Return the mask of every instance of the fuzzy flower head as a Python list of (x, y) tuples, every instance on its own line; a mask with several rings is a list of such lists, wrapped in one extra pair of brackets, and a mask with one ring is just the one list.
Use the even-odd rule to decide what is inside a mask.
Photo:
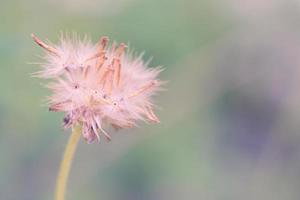
[(92, 44), (86, 37), (81, 41), (77, 36), (69, 37), (62, 37), (59, 45), (47, 44), (32, 34), (34, 41), (46, 51), (45, 64), (42, 65), (42, 70), (35, 74), (39, 77), (52, 80), (47, 86), (53, 93), (48, 99), (50, 111), (59, 112), (64, 112), (63, 127), (69, 128), (77, 124), (82, 124), (82, 134), (88, 143), (90, 143), (96, 140), (100, 141), (100, 135), (104, 135), (108, 140), (112, 139), (106, 130), (111, 126), (116, 129), (129, 128), (135, 126), (137, 121), (140, 120), (159, 123), (159, 119), (153, 112), (153, 104), (151, 98), (160, 88), (162, 82), (157, 79), (158, 74), (161, 72), (161, 68), (147, 68), (147, 64), (142, 59), (142, 55), (134, 58), (133, 53), (126, 53), (126, 45), (122, 43), (116, 46), (116, 42), (109, 46), (107, 37), (102, 37), (96, 45)]

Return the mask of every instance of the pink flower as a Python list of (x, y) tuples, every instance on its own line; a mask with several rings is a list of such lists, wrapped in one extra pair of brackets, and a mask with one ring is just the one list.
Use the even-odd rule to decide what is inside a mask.
[(77, 36), (69, 37), (62, 37), (59, 45), (48, 45), (32, 34), (34, 41), (40, 46), (46, 50), (45, 59), (46, 63), (42, 65), (43, 69), (35, 74), (39, 77), (53, 80), (48, 84), (48, 88), (52, 90), (53, 94), (49, 98), (49, 111), (64, 112), (65, 116), (63, 122), (64, 128), (69, 128), (77, 124), (82, 124), (82, 134), (88, 143), (90, 143), (96, 140), (100, 141), (100, 135), (102, 134), (109, 140), (111, 139), (110, 135), (104, 130), (110, 126), (116, 129), (130, 128), (136, 125), (136, 121), (141, 120), (159, 123), (158, 117), (154, 114), (153, 109), (152, 97), (160, 88), (162, 82), (157, 79), (158, 74), (163, 70), (160, 68), (147, 68), (147, 64), (142, 59), (142, 55), (134, 58), (133, 53), (125, 53), (126, 46), (123, 42), (118, 46), (114, 43), (109, 47), (107, 37), (102, 37), (98, 43), (94, 46), (87, 38), (80, 40)]

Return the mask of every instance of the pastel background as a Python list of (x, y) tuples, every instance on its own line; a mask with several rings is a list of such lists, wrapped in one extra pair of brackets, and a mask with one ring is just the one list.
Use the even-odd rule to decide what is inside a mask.
[(28, 63), (41, 61), (42, 50), (32, 42), (30, 36), (32, 32), (42, 38), (57, 42), (61, 31), (75, 31), (82, 35), (87, 33), (95, 43), (103, 34), (118, 41), (128, 42), (138, 51), (145, 51), (145, 60), (153, 56), (152, 66), (162, 65), (165, 69), (160, 78), (168, 81), (167, 90), (157, 97), (156, 101), (160, 108), (157, 113), (162, 122), (158, 125), (139, 124), (138, 128), (112, 133), (113, 142), (88, 145), (81, 140), (73, 165), (68, 186), (67, 200), (199, 200), (300, 200), (300, 0), (98, 0), (42, 0), (0, 0), (0, 200), (53, 200), (55, 180), (63, 150), (70, 133), (61, 128), (62, 114), (49, 112), (42, 100), (50, 93), (42, 86), (47, 82), (32, 78), (30, 74), (38, 70), (39, 66)]

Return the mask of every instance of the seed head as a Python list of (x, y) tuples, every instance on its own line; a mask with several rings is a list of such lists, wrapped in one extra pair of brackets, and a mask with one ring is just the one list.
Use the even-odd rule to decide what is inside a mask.
[(148, 63), (145, 63), (142, 59), (142, 55), (135, 57), (132, 52), (128, 53), (125, 51), (127, 47), (124, 43), (117, 45), (114, 42), (111, 46), (107, 37), (102, 37), (96, 45), (92, 44), (86, 37), (82, 40), (75, 35), (71, 37), (62, 37), (59, 45), (47, 44), (32, 34), (33, 40), (46, 51), (45, 62), (42, 66), (43, 69), (35, 74), (39, 77), (52, 80), (47, 86), (53, 93), (48, 100), (50, 111), (59, 112), (64, 112), (63, 126), (67, 129), (77, 124), (82, 124), (82, 134), (88, 143), (90, 143), (96, 140), (100, 141), (100, 135), (104, 135), (108, 140), (112, 139), (106, 130), (111, 126), (116, 129), (129, 128), (135, 126), (138, 119), (155, 123), (159, 123), (158, 117), (154, 114), (153, 109), (152, 97), (160, 88), (162, 82), (157, 79), (158, 74), (161, 72), (161, 68), (147, 68)]

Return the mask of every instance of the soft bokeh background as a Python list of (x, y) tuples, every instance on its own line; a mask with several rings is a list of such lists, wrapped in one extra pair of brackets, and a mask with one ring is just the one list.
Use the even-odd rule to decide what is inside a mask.
[(0, 0), (0, 200), (53, 200), (54, 185), (62, 153), (69, 134), (64, 132), (61, 127), (62, 114), (48, 112), (42, 101), (49, 92), (41, 85), (46, 82), (30, 77), (31, 73), (38, 70), (38, 66), (27, 63), (40, 61), (41, 49), (31, 41), (30, 32), (57, 43), (60, 31), (76, 31), (80, 34), (88, 33), (95, 43), (101, 35), (107, 35), (115, 40), (129, 42), (138, 51), (146, 51), (145, 59), (153, 56), (152, 66), (163, 65), (165, 69), (160, 78), (168, 80), (167, 89), (155, 100), (160, 107), (158, 114), (162, 123), (158, 125), (141, 124), (139, 128), (113, 133), (113, 142), (88, 145), (81, 140), (74, 162), (68, 187), (67, 199), (78, 200), (120, 200), (192, 200), (196, 199), (215, 200), (300, 200), (300, 0), (97, 0), (42, 0)]

